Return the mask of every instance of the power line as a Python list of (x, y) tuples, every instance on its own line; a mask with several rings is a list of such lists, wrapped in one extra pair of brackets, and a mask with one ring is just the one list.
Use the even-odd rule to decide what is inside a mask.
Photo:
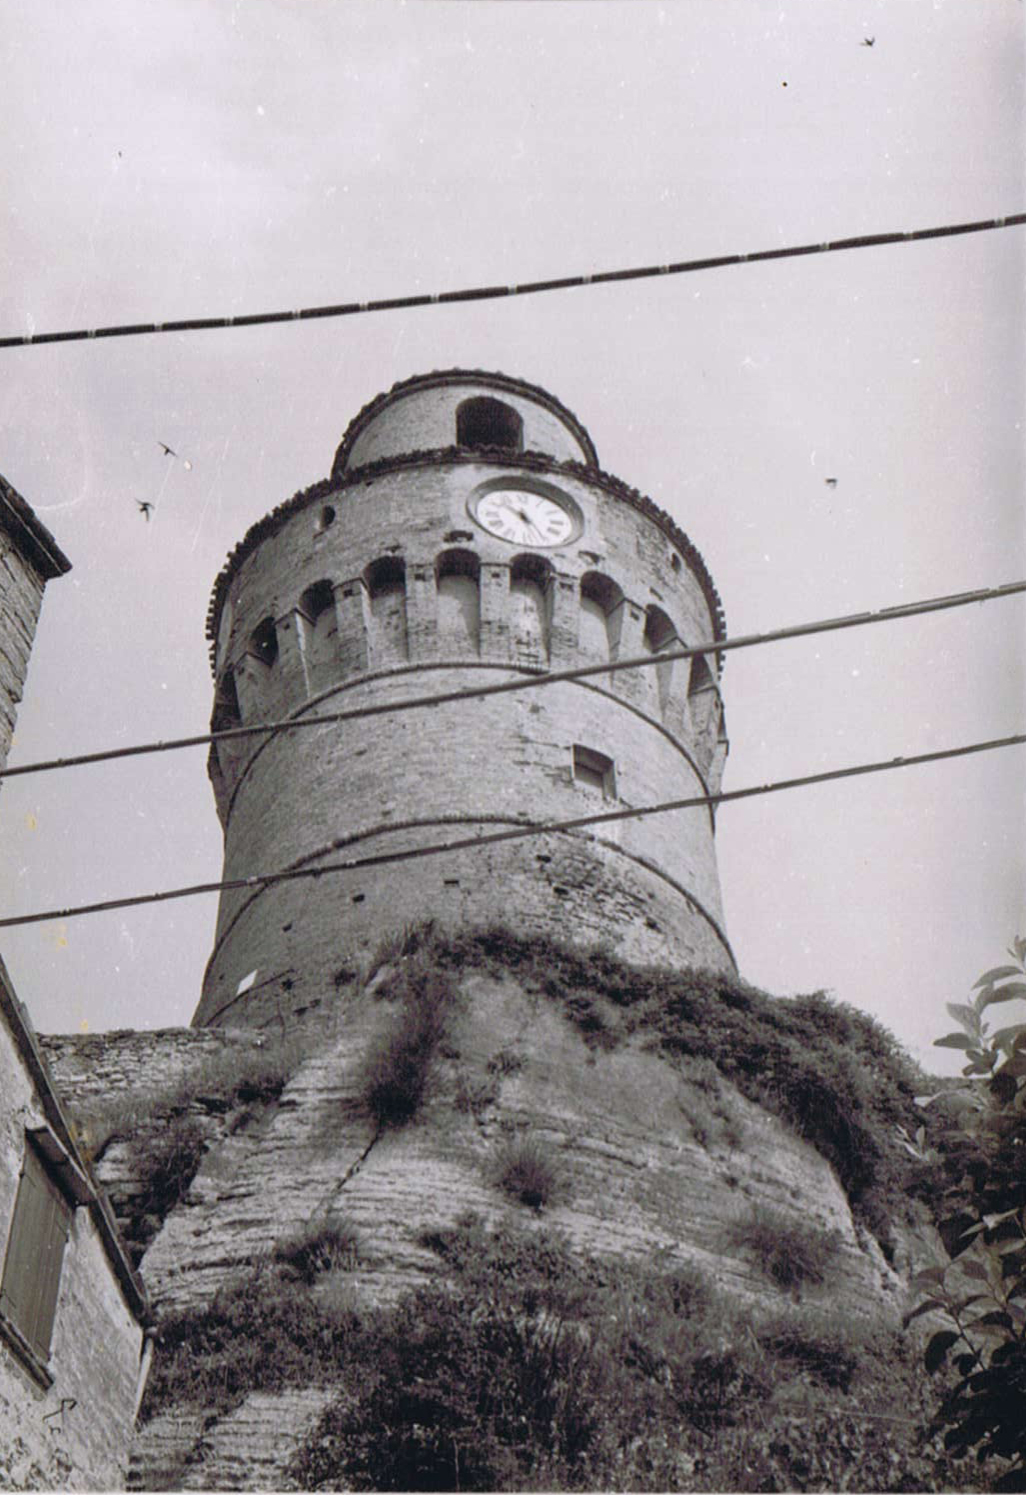
[(962, 235), (1026, 224), (1026, 212), (981, 221), (916, 230), (859, 236), (803, 245), (701, 258), (667, 264), (629, 268), (501, 286), (488, 286), (431, 294), (421, 294), (248, 315), (130, 324), (0, 338), (0, 348), (160, 333), (209, 330), (349, 316), (366, 313), (487, 300), (667, 275), (676, 275), (729, 266)]
[[(0, 779), (191, 747), (350, 721), (518, 691), (681, 660), (795, 638), (920, 615), (993, 600), (1026, 592), (1026, 580), (998, 586), (791, 626), (768, 632), (747, 635), (560, 671), (545, 672), (485, 686), (417, 696), (336, 712), (239, 727), (221, 731), (30, 763), (0, 770)], [(477, 661), (480, 666), (495, 664), (515, 669), (515, 662)]]
[(338, 872), (356, 872), (381, 865), (414, 860), (440, 854), (645, 817), (684, 809), (711, 806), (836, 780), (911, 767), (1026, 743), (1026, 733), (947, 749), (867, 763), (720, 793), (662, 802), (658, 804), (599, 813), (555, 822), (519, 826), (511, 829), (311, 867), (285, 869), (275, 872), (200, 884), (153, 893), (0, 919), (0, 929), (46, 922), (221, 891), (269, 887), (278, 883), (304, 878), (313, 879)]

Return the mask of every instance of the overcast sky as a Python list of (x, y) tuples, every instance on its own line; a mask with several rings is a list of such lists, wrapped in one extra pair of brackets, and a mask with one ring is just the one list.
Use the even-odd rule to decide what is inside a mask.
[[(322, 3), (318, 0), (0, 1), (4, 126), (0, 139), (0, 335), (261, 311), (547, 277), (980, 219), (1025, 210), (1022, 1), (679, 0), (675, 3)], [(203, 624), (211, 585), (228, 552), (263, 513), (327, 473), (347, 421), (376, 393), (415, 373), (453, 366), (495, 368), (547, 387), (589, 428), (604, 468), (650, 495), (694, 540), (715, 578), (734, 634), (1017, 580), (1023, 572), (1024, 230), (1011, 230), (512, 300), (319, 322), (0, 351), (0, 468), (53, 532), (75, 569), (48, 587), (11, 763), (206, 730), (212, 697)], [(921, 1060), (949, 1069), (930, 1041), (949, 1026), (945, 1010), (1025, 927), (1022, 748), (963, 760), (757, 799), (720, 810), (718, 844), (728, 930), (744, 976), (778, 995), (823, 988), (882, 1019)], [(729, 655), (724, 682), (731, 747), (725, 789), (1024, 731), (1023, 601), (1009, 601)], [(217, 878), (222, 845), (201, 749), (8, 781), (0, 795), (0, 896), (16, 914)], [(209, 897), (0, 932), (0, 951), (40, 1030), (181, 1025), (190, 1021), (212, 939), (217, 900)]]

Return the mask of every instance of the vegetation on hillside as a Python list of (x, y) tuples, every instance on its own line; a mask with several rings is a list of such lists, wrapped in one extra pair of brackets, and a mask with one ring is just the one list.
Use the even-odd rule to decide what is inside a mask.
[(400, 959), (376, 993), (378, 1000), (390, 1000), (396, 1009), (390, 1023), (370, 1046), (363, 1062), (362, 1089), (368, 1108), (381, 1126), (400, 1126), (411, 1120), (420, 1107), (456, 999), (453, 979), (441, 973), (423, 950), (418, 959)]
[[(409, 1490), (560, 1489), (794, 1490), (831, 1488), (916, 1489), (964, 1484), (920, 1433), (922, 1396), (912, 1360), (898, 1336), (856, 1329), (841, 1317), (791, 1301), (761, 1320), (735, 1308), (705, 1275), (659, 1256), (625, 1265), (581, 1257), (559, 1236), (539, 1228), (489, 1229), (470, 1215), (451, 1228), (423, 1235), (439, 1262), (439, 1280), (404, 1296), (394, 1308), (366, 1307), (346, 1287), (347, 1273), (359, 1264), (359, 1243), (343, 1221), (322, 1222), (221, 1290), (208, 1307), (167, 1316), (142, 1412), (145, 1421), (169, 1407), (223, 1415), (252, 1391), (311, 1385), (335, 1386), (338, 1394), (294, 1457), (288, 1479), (297, 1488)], [(167, 1472), (169, 1485), (181, 1484), (185, 1465)]]

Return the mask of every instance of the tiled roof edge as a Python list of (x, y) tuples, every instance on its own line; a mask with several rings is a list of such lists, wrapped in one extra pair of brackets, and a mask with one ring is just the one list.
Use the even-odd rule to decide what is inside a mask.
[(60, 549), (52, 535), (38, 519), (31, 507), (0, 473), (0, 507), (4, 512), (4, 518), (10, 525), (18, 542), (48, 581), (71, 570), (71, 563)]

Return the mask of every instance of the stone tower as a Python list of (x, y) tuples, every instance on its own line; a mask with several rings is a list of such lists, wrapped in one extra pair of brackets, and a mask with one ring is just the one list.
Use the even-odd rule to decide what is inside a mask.
[[(672, 520), (643, 495), (601, 470), (592, 440), (575, 416), (542, 388), (502, 374), (456, 370), (409, 378), (370, 402), (349, 425), (328, 479), (296, 495), (252, 527), (216, 580), (208, 624), (216, 691), (212, 731), (455, 691), (724, 637), (719, 598), (702, 558)], [(208, 764), (224, 832), (226, 880), (375, 857), (488, 833), (717, 791), (727, 748), (715, 652), (693, 660), (216, 744)], [(196, 1025), (261, 1025), (320, 1007), (386, 934), (428, 917), (449, 926), (496, 923), (592, 945), (605, 941), (629, 961), (733, 968), (721, 911), (712, 810), (703, 807), (224, 892)]]

